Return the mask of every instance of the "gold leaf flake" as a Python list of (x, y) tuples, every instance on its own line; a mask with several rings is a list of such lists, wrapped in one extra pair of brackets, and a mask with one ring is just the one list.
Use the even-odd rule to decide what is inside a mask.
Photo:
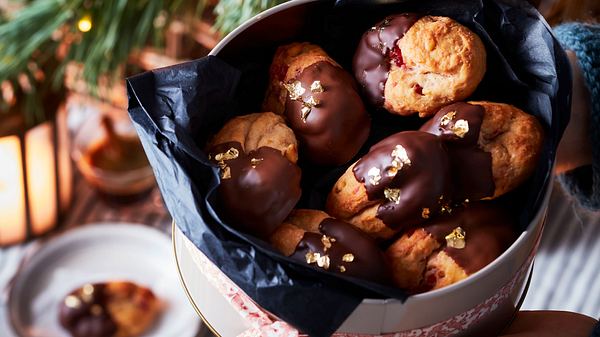
[(82, 289), (84, 295), (88, 295), (88, 296), (93, 294), (95, 290), (93, 285), (89, 284), (85, 284)]
[(305, 256), (306, 261), (308, 264), (312, 264), (316, 263), (317, 265), (318, 266), (327, 270), (330, 266), (330, 259), (328, 255), (323, 255), (322, 257), (320, 253), (318, 253), (309, 251)]
[(285, 83), (283, 84), (289, 94), (289, 98), (292, 100), (301, 100), (301, 96), (305, 93), (306, 90), (302, 87), (302, 85), (300, 81), (295, 81), (291, 83)]
[(392, 158), (392, 166), (400, 170), (404, 167), (404, 165), (410, 166), (411, 165), (411, 161), (405, 148), (401, 145), (396, 145), (394, 149), (391, 154)]
[[(397, 165), (395, 165), (391, 167), (387, 170), (388, 177), (395, 177), (395, 176), (399, 170), (397, 169), (399, 168), (395, 167)], [(393, 161), (392, 164), (396, 163), (397, 162)]]
[(234, 159), (238, 158), (239, 155), (239, 151), (235, 148), (231, 147), (233, 148), (231, 148), (225, 152), (216, 154), (214, 159), (220, 162)]
[(328, 255), (323, 255), (318, 258), (317, 261), (316, 260), (318, 266), (326, 270), (328, 270), (330, 266), (330, 259)]
[(324, 89), (320, 81), (317, 80), (312, 83), (310, 89), (312, 93), (320, 93), (324, 92)]
[(85, 284), (82, 288), (81, 297), (84, 302), (91, 302), (93, 298), (93, 296), (95, 289), (93, 285), (91, 284)]
[(400, 203), (401, 195), (401, 190), (399, 189), (385, 188), (384, 191), (384, 195), (387, 200), (391, 202), (398, 204)]
[(347, 270), (346, 269), (345, 266), (341, 265), (339, 266), (338, 267), (340, 272), (343, 273)]
[(231, 178), (231, 171), (230, 167), (226, 166), (223, 166), (221, 170), (221, 179), (226, 180)]
[(456, 111), (452, 111), (447, 113), (440, 119), (440, 126), (447, 126), (455, 117), (457, 113)]
[(456, 121), (453, 127), (452, 128), (452, 132), (457, 136), (461, 138), (465, 138), (464, 137), (469, 131), (469, 124), (467, 120), (461, 119), (457, 121)]
[(447, 205), (442, 205), (440, 211), (442, 214), (445, 213), (451, 214), (452, 213), (452, 209), (449, 205), (445, 204)]
[(320, 103), (320, 101), (319, 100), (314, 98), (314, 96), (310, 96), (304, 103), (304, 105), (312, 108), (313, 107), (317, 107)]
[(81, 306), (81, 300), (77, 297), (73, 295), (70, 295), (66, 297), (64, 301), (65, 305), (69, 308), (77, 308)]
[(305, 123), (306, 123), (308, 115), (309, 115), (312, 109), (311, 107), (307, 106), (303, 106), (301, 110), (301, 120)]
[(321, 241), (324, 247), (324, 249), (325, 253), (328, 249), (332, 247), (332, 239), (334, 239), (327, 236), (328, 235), (323, 235), (321, 239)]
[(427, 219), (429, 218), (430, 214), (430, 209), (428, 208), (423, 208), (422, 211), (422, 215), (421, 213), (422, 218)]
[(320, 254), (318, 253), (312, 252), (310, 251), (305, 255), (306, 263), (311, 264), (316, 263), (319, 258), (320, 258)]
[(461, 249), (465, 248), (466, 244), (466, 232), (460, 227), (456, 227), (452, 232), (445, 237), (447, 244), (447, 246), (453, 248), (457, 249)]
[(371, 185), (378, 185), (381, 179), (381, 173), (380, 169), (376, 167), (372, 167), (367, 173), (367, 174), (369, 177), (369, 181)]
[(354, 255), (350, 253), (346, 253), (348, 254), (344, 254), (342, 258), (342, 261), (350, 263), (354, 261)]
[(261, 162), (265, 159), (261, 158), (252, 158), (251, 161), (251, 166), (252, 168), (256, 168), (260, 162)]

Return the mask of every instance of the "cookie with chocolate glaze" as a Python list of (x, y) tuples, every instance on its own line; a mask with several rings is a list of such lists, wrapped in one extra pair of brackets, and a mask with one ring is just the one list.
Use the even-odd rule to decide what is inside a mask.
[(451, 214), (447, 214), (428, 222), (426, 226), (413, 229), (405, 233), (385, 251), (391, 266), (393, 280), (398, 287), (418, 292), (441, 288), (459, 281), (483, 268), (503, 253), (516, 239), (516, 219), (505, 209), (499, 206), (487, 203), (472, 203), (466, 207), (456, 208)]
[(450, 18), (435, 16), (420, 16), (416, 14), (406, 13), (388, 17), (364, 33), (354, 57), (353, 65), (355, 76), (362, 88), (365, 95), (373, 105), (383, 107), (392, 113), (400, 115), (411, 115), (417, 113), (422, 117), (431, 115), (444, 105), (465, 99), (473, 93), (483, 78), (486, 70), (486, 51), (482, 41), (476, 34)]
[(475, 200), (496, 198), (514, 189), (524, 182), (533, 172), (541, 152), (544, 131), (536, 118), (513, 106), (501, 103), (483, 102), (473, 102), (465, 103), (459, 102), (442, 108), (435, 116), (422, 126), (420, 130), (441, 136), (447, 147), (453, 172), (452, 176), (455, 189), (454, 199), (460, 201), (466, 199)]
[(284, 255), (321, 269), (359, 278), (382, 284), (390, 284), (388, 269), (384, 254), (372, 238), (347, 223), (333, 218), (321, 211), (303, 209), (305, 210), (294, 210), (286, 221), (274, 231), (270, 238), (271, 244)]
[(280, 116), (271, 112), (260, 112), (236, 117), (228, 121), (221, 129), (211, 140), (209, 144), (209, 148), (220, 144), (234, 142), (239, 143), (244, 151), (248, 152), (256, 150), (262, 147), (269, 147), (280, 151), (291, 163), (296, 163), (298, 159), (298, 147), (296, 138), (293, 132), (286, 124), (284, 119)]
[(375, 238), (388, 239), (405, 228), (417, 226), (431, 217), (449, 210), (449, 203), (452, 192), (448, 154), (440, 138), (425, 132), (407, 131), (395, 134), (374, 145), (366, 155), (350, 167), (337, 181), (328, 197), (326, 207), (329, 214), (352, 224)]
[(301, 196), (300, 182), (301, 174), (300, 168), (295, 164), (297, 158), (296, 141), (293, 133), (284, 123), (282, 117), (271, 113), (260, 113), (235, 118), (226, 124), (222, 130), (214, 137), (208, 149), (209, 157), (220, 169), (221, 181), (217, 192), (219, 204), (220, 215), (231, 225), (237, 229), (266, 239), (274, 229), (289, 215)]
[(308, 43), (292, 43), (278, 48), (270, 69), (270, 83), (263, 106), (265, 110), (283, 114), (291, 128), (299, 139), (303, 154), (310, 162), (321, 165), (341, 165), (351, 160), (361, 148), (368, 136), (371, 122), (357, 90), (354, 79), (319, 47)]
[(87, 284), (67, 295), (60, 305), (59, 312), (59, 320), (62, 326), (74, 337), (106, 337), (119, 336), (128, 337), (139, 336), (152, 326), (162, 307), (161, 303), (150, 290), (130, 282), (122, 282), (112, 281), (107, 283)]

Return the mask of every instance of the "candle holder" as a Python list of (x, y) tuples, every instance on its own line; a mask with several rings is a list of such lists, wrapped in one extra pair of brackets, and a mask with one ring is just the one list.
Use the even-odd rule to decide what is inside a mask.
[(16, 113), (0, 116), (0, 246), (16, 244), (47, 233), (56, 228), (70, 204), (72, 195), (72, 170), (69, 154), (69, 139), (66, 121), (66, 111), (60, 107), (53, 118), (32, 127), (27, 127), (23, 115)]

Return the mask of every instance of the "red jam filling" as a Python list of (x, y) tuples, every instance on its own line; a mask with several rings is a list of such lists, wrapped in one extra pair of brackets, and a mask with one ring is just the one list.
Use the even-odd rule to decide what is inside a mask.
[(404, 63), (402, 53), (400, 48), (396, 45), (392, 48), (392, 49), (389, 54), (390, 57), (398, 67), (400, 67), (404, 65)]
[(417, 94), (424, 96), (423, 95), (423, 87), (418, 84), (415, 84), (413, 87), (413, 88)]

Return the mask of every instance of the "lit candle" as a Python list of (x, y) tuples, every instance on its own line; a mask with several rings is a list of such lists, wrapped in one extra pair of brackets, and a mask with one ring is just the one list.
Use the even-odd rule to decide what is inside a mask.
[(57, 217), (56, 181), (56, 175), (53, 148), (51, 138), (52, 131), (50, 124), (42, 124), (28, 132), (25, 138), (27, 151), (26, 157), (30, 207), (31, 211), (32, 231), (34, 235), (39, 235), (45, 233), (54, 226)]
[(17, 136), (0, 137), (0, 245), (10, 244), (24, 240), (26, 235), (26, 227), (23, 176), (22, 171), (20, 142)]
[[(0, 137), (0, 245), (14, 244), (26, 240), (29, 233), (34, 236), (44, 234), (57, 226), (58, 212), (67, 208), (71, 198), (71, 168), (68, 151), (68, 139), (65, 121), (65, 113), (61, 111), (56, 118), (58, 130), (57, 138), (60, 145), (55, 151), (54, 137), (53, 133), (54, 129), (51, 122), (43, 123), (27, 131), (23, 138), (16, 135), (11, 135)], [(23, 158), (26, 164), (25, 171), (23, 165)], [(26, 171), (26, 183), (23, 177)], [(29, 208), (29, 225), (27, 213)], [(58, 165), (59, 172), (55, 172)], [(22, 153), (24, 147), (26, 153)], [(57, 188), (60, 193), (57, 196)]]

